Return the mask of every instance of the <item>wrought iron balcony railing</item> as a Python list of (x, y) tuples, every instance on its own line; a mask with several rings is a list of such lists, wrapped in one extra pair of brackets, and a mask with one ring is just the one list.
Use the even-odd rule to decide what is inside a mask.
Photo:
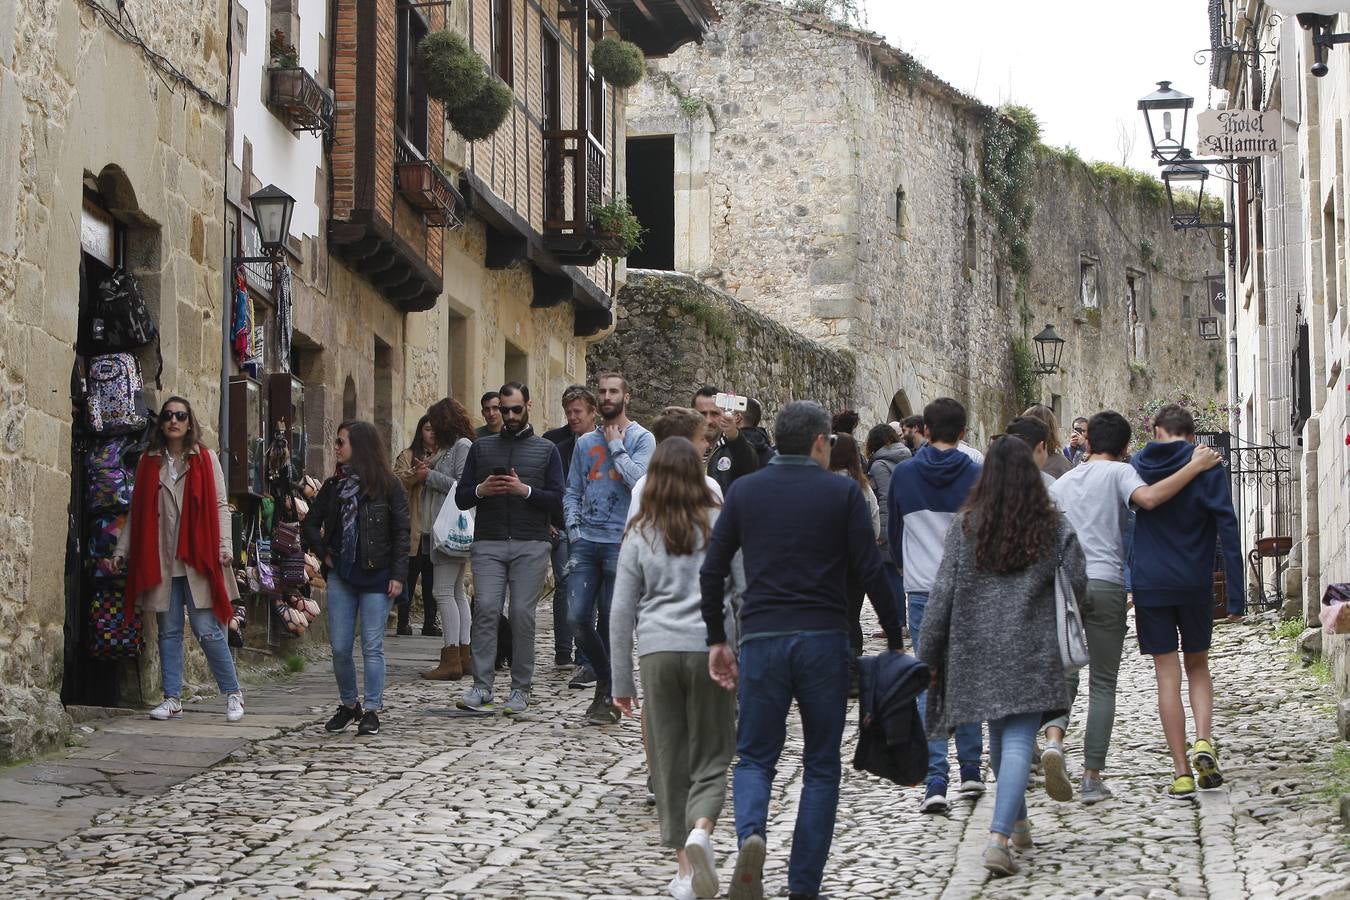
[(269, 68), (269, 104), (285, 114), (293, 131), (302, 131), (331, 136), (334, 121), (335, 103), (332, 93), (321, 86), (307, 70), (297, 67), (292, 68)]

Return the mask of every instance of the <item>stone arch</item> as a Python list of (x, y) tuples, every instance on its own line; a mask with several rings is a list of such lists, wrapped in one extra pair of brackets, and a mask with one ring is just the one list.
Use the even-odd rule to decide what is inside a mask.
[(355, 382), (352, 376), (348, 375), (345, 380), (343, 390), (343, 413), (342, 417), (343, 421), (351, 421), (357, 418), (357, 395)]
[(914, 413), (912, 404), (904, 389), (900, 389), (895, 392), (890, 403), (888, 414), (890, 421), (900, 421)]

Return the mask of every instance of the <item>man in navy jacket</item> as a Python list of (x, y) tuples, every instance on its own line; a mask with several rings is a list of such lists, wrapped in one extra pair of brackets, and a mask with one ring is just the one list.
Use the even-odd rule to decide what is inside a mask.
[[(1194, 796), (1197, 781), (1201, 789), (1218, 788), (1223, 780), (1212, 738), (1213, 682), (1207, 665), (1212, 633), (1214, 547), (1217, 539), (1222, 543), (1230, 614), (1241, 614), (1244, 608), (1241, 539), (1232, 503), (1228, 469), (1221, 467), (1203, 472), (1167, 502), (1154, 509), (1137, 511), (1131, 570), (1137, 632), (1141, 653), (1154, 657), (1160, 717), (1174, 765), (1174, 777), (1166, 796), (1186, 801)], [(1163, 407), (1153, 419), (1154, 440), (1130, 460), (1146, 484), (1154, 484), (1184, 467), (1192, 456), (1195, 427), (1192, 415), (1177, 404)], [(1181, 673), (1177, 656), (1178, 646), (1183, 656), (1197, 738), (1187, 758), (1185, 713), (1180, 695)]]
[[(829, 413), (817, 403), (793, 402), (780, 411), (774, 427), (778, 453), (764, 469), (736, 480), (728, 491), (701, 570), (702, 612), (708, 633), (710, 676), (729, 691), (739, 684), (738, 759), (734, 774), (734, 807), (739, 848), (731, 896), (761, 896), (766, 826), (773, 779), (786, 735), (786, 720), (794, 699), (802, 716), (804, 778), (788, 867), (791, 896), (816, 897), (833, 836), (841, 771), (840, 748), (846, 713), (849, 681), (849, 614), (846, 589), (850, 574), (865, 586), (893, 650), (902, 648), (902, 631), (860, 485), (828, 471), (832, 439)], [(736, 551), (742, 551), (747, 586), (742, 599), (740, 659), (728, 644), (724, 626), (725, 583)]]

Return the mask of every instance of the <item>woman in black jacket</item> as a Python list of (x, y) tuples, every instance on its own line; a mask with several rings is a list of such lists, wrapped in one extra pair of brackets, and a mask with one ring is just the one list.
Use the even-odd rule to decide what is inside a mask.
[[(391, 602), (401, 594), (407, 574), (409, 545), (409, 512), (406, 494), (391, 469), (385, 447), (373, 425), (360, 420), (340, 424), (335, 442), (338, 471), (323, 484), (303, 523), (307, 546), (322, 558), (328, 604), (330, 644), (341, 703), (325, 727), (330, 732), (342, 731), (352, 720), (359, 720), (358, 735), (378, 735), (385, 675), (383, 639)], [(353, 648), (358, 612), (361, 620), (365, 707), (358, 700)]]

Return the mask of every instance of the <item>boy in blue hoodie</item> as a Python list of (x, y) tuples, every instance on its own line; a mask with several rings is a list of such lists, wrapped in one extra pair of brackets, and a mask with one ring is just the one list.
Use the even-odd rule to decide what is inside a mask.
[[(1207, 662), (1212, 636), (1212, 571), (1216, 536), (1222, 544), (1230, 613), (1239, 614), (1244, 610), (1241, 541), (1232, 501), (1227, 468), (1213, 468), (1199, 475), (1171, 500), (1154, 509), (1137, 512), (1132, 565), (1132, 584), (1140, 652), (1154, 658), (1160, 718), (1174, 764), (1174, 779), (1165, 794), (1171, 799), (1190, 800), (1197, 789), (1219, 788), (1223, 781), (1212, 736), (1213, 685)], [(1192, 415), (1177, 404), (1163, 407), (1153, 419), (1154, 440), (1132, 458), (1132, 464), (1146, 483), (1154, 484), (1185, 467), (1192, 455), (1195, 427)], [(1180, 695), (1181, 673), (1176, 653), (1181, 647), (1197, 737), (1187, 756), (1185, 714)]]
[[(947, 532), (978, 478), (981, 466), (959, 447), (966, 432), (967, 418), (965, 408), (953, 398), (939, 398), (928, 404), (923, 411), (923, 429), (927, 441), (912, 458), (895, 466), (888, 493), (888, 541), (895, 564), (902, 571), (911, 637), (915, 650), (920, 646), (922, 624), (929, 593), (941, 562)], [(983, 747), (981, 723), (967, 723), (954, 729), (962, 793), (980, 793), (984, 789), (980, 768)], [(929, 765), (925, 798), (921, 804), (921, 812), (940, 813), (948, 809), (947, 793), (949, 776), (948, 740), (929, 741)], [(925, 697), (920, 695), (918, 704), (921, 715), (925, 709)]]

